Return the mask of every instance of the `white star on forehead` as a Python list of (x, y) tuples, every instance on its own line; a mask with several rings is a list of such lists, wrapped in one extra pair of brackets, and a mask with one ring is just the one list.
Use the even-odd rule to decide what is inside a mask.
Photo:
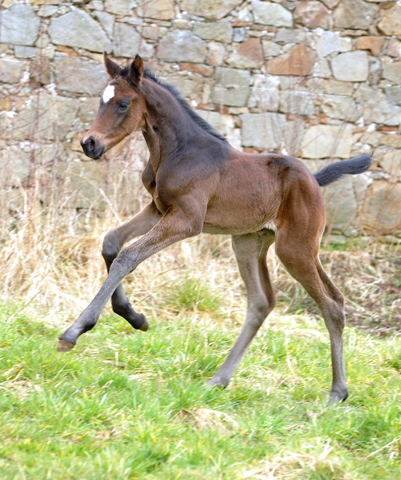
[(115, 86), (111, 85), (108, 85), (105, 90), (102, 97), (104, 103), (107, 103), (110, 99), (114, 97), (115, 91)]

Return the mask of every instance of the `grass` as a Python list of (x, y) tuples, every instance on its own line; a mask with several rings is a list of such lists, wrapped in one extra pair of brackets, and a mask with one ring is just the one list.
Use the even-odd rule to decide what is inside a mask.
[[(327, 334), (323, 325), (311, 316), (273, 314), (270, 323), (262, 328), (229, 387), (224, 390), (208, 389), (206, 383), (217, 370), (238, 332), (238, 325), (219, 316), (221, 306), (216, 300), (205, 307), (209, 312), (202, 313), (192, 298), (208, 299), (207, 288), (186, 277), (181, 288), (172, 289), (177, 301), (173, 308), (178, 312), (151, 319), (151, 330), (146, 333), (134, 331), (122, 320), (111, 314), (104, 314), (96, 328), (81, 338), (74, 351), (66, 354), (56, 353), (57, 336), (63, 330), (43, 321), (31, 320), (25, 310), (5, 304), (0, 308), (0, 479), (186, 479), (390, 479), (401, 478), (401, 339), (396, 337), (382, 339), (347, 328), (345, 340), (346, 363), (351, 396), (345, 403), (332, 408), (327, 403), (331, 377)], [(188, 302), (184, 302), (184, 292), (190, 292)], [(209, 297), (215, 299), (211, 289)]]

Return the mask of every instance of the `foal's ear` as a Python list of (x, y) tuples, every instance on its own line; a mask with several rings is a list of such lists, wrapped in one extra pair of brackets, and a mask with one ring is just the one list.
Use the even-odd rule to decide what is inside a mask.
[(120, 75), (122, 69), (121, 68), (118, 64), (109, 58), (106, 51), (105, 50), (103, 55), (104, 59), (104, 62), (107, 73), (113, 78), (119, 75)]
[(137, 54), (133, 62), (131, 63), (130, 68), (130, 77), (132, 81), (135, 85), (139, 84), (142, 78), (143, 72), (143, 62), (142, 58), (138, 55)]

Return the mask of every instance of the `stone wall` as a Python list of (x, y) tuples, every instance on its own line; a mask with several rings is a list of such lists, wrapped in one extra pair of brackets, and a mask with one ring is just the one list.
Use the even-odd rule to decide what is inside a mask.
[[(373, 171), (355, 178), (349, 177), (324, 189), (330, 230), (348, 236), (362, 231), (389, 234), (401, 232), (401, 130), (401, 3), (376, 0), (278, 0), (274, 2), (255, 0), (96, 0), (89, 1), (35, 0), (3, 0), (0, 12), (0, 148), (2, 201), (17, 217), (24, 203), (23, 188), (40, 184), (39, 202), (45, 206), (49, 200), (46, 186), (53, 175), (68, 175), (69, 183), (63, 186), (75, 200), (67, 204), (79, 210), (100, 209), (107, 203), (110, 168), (116, 173), (126, 172), (114, 194), (129, 198), (146, 157), (143, 141), (136, 137), (119, 148), (108, 165), (84, 161), (78, 141), (95, 116), (99, 96), (108, 81), (102, 63), (102, 52), (106, 50), (123, 65), (138, 52), (158, 76), (178, 87), (194, 108), (238, 149), (247, 151), (287, 153), (301, 158), (313, 172), (330, 162), (348, 158), (363, 152), (372, 152), (375, 162)], [(114, 207), (128, 215), (134, 209), (128, 200)]]

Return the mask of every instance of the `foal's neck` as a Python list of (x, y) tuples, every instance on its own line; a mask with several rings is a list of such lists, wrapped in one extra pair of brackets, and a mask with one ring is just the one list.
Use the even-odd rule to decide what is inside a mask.
[(188, 144), (194, 136), (200, 135), (202, 131), (188, 116), (183, 110), (174, 96), (166, 89), (149, 79), (143, 79), (143, 90), (146, 103), (145, 126), (143, 133), (150, 152), (150, 157), (153, 169), (155, 174), (160, 167), (161, 163), (169, 159), (177, 159), (183, 151), (183, 147)]

